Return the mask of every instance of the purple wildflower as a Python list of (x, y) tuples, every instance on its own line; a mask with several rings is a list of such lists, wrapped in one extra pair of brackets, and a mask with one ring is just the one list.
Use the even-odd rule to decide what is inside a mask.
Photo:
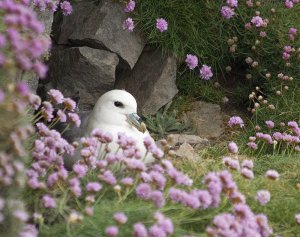
[(232, 141), (232, 143), (231, 141), (228, 145), (228, 148), (229, 152), (234, 153), (232, 154), (237, 154), (238, 152), (238, 147), (236, 143)]
[(161, 32), (163, 32), (167, 30), (168, 28), (168, 23), (165, 19), (161, 18), (157, 19), (156, 20), (156, 28)]
[(220, 11), (221, 14), (223, 18), (228, 19), (232, 18), (235, 14), (234, 9), (230, 7), (226, 6), (223, 6)]
[(133, 237), (148, 237), (148, 235), (146, 227), (141, 223), (136, 223), (135, 225), (134, 223), (133, 230)]
[(299, 224), (300, 226), (300, 213), (296, 213), (298, 214), (295, 214), (295, 218), (298, 225)]
[(213, 76), (212, 70), (211, 72), (211, 67), (206, 65), (203, 65), (200, 70), (200, 78), (204, 80), (208, 80), (212, 78), (211, 77)]
[(240, 128), (244, 127), (244, 121), (238, 116), (232, 116), (229, 120), (227, 124), (228, 126), (232, 128), (232, 127), (237, 126), (241, 127)]
[(136, 193), (139, 198), (144, 199), (149, 199), (151, 191), (151, 186), (149, 184), (145, 183), (143, 183), (139, 184), (136, 188)]
[(238, 0), (227, 0), (226, 2), (228, 6), (233, 7), (231, 8), (236, 8), (238, 5)]
[(280, 175), (279, 174), (276, 170), (268, 170), (265, 175), (267, 178), (274, 180), (278, 180)]
[(96, 182), (89, 182), (86, 186), (86, 190), (89, 192), (98, 192), (102, 189), (102, 185), (100, 183)]
[(185, 63), (186, 61), (188, 68), (189, 66), (189, 69), (193, 70), (198, 64), (198, 60), (197, 56), (189, 54), (187, 54), (186, 56)]
[(242, 168), (241, 172), (242, 176), (248, 179), (253, 179), (254, 178), (254, 174), (252, 170), (247, 168)]
[(62, 93), (58, 90), (52, 89), (50, 89), (48, 93), (48, 95), (50, 95), (51, 102), (52, 101), (56, 104), (61, 104), (63, 101), (64, 97)]
[(122, 212), (119, 212), (115, 213), (113, 217), (115, 221), (119, 224), (124, 224), (126, 223), (128, 219), (126, 215)]
[(43, 204), (45, 208), (55, 208), (56, 206), (56, 204), (55, 199), (48, 195), (44, 195), (42, 199)]
[(85, 165), (79, 164), (75, 164), (73, 167), (73, 171), (74, 171), (78, 178), (84, 177), (86, 174), (88, 170), (88, 167)]
[(149, 197), (153, 202), (156, 207), (160, 208), (164, 206), (165, 204), (165, 200), (162, 192), (157, 190), (152, 192), (151, 192)]
[(253, 169), (254, 165), (252, 160), (243, 160), (242, 164), (242, 168), (247, 168), (251, 170)]
[(260, 204), (261, 205), (263, 206), (267, 204), (270, 200), (270, 192), (266, 190), (260, 190), (257, 192), (256, 199)]
[(124, 21), (122, 26), (124, 30), (128, 30), (129, 32), (133, 32), (134, 28), (135, 28), (133, 19), (129, 17), (130, 18), (128, 18)]
[(134, 0), (129, 0), (126, 5), (124, 9), (125, 12), (129, 13), (133, 11), (134, 11), (135, 7), (136, 4)]
[(267, 127), (271, 129), (274, 128), (274, 122), (270, 120), (266, 121), (265, 120), (265, 124), (267, 125)]
[(105, 231), (108, 237), (116, 237), (118, 235), (119, 231), (118, 227), (116, 226), (110, 226), (108, 227), (107, 227)]
[(262, 18), (260, 16), (256, 16), (251, 19), (251, 23), (257, 27), (259, 27), (263, 26), (263, 22), (264, 23)]
[(60, 6), (62, 11), (65, 16), (67, 16), (71, 14), (73, 10), (72, 6), (69, 1), (65, 1), (61, 3), (60, 2)]

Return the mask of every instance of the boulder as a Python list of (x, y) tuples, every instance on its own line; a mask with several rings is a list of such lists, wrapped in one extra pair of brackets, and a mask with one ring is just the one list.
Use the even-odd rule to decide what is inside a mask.
[(187, 116), (191, 119), (195, 127), (196, 131), (196, 135), (200, 136), (201, 137), (211, 139), (215, 139), (221, 136), (224, 132), (223, 116), (221, 110), (220, 106), (216, 104), (208, 103), (200, 101), (197, 101), (193, 103), (191, 111), (187, 112)]
[(193, 147), (189, 144), (187, 143), (183, 143), (178, 149), (176, 152), (176, 155), (179, 157), (188, 159), (193, 160), (199, 160), (200, 158), (200, 156), (195, 152)]
[(116, 67), (119, 61), (118, 56), (115, 54), (104, 50), (94, 49), (87, 47), (73, 47), (71, 48), (58, 48), (54, 50), (51, 55), (48, 76), (46, 80), (41, 81), (41, 85), (39, 85), (39, 94), (41, 95), (45, 94), (48, 89), (53, 88), (59, 89), (67, 97), (71, 97), (75, 95), (79, 92), (79, 111), (90, 111), (100, 96), (107, 91), (113, 89), (115, 81), (115, 73)]
[(139, 57), (144, 47), (145, 43), (141, 36), (136, 32), (129, 32), (122, 29), (122, 23), (128, 16), (123, 10), (124, 6), (114, 1), (108, 0), (103, 0), (97, 5), (91, 1), (80, 0), (73, 4), (73, 13), (69, 16), (56, 15), (56, 24), (54, 28), (54, 33), (57, 44), (67, 44), (85, 46), (100, 49), (105, 49), (115, 53), (132, 68), (133, 68)]
[(141, 113), (150, 115), (154, 114), (163, 106), (172, 100), (173, 97), (177, 94), (178, 90), (175, 83), (177, 66), (176, 65), (176, 57), (172, 55), (163, 55), (160, 50), (153, 50), (146, 47), (141, 55), (133, 70), (118, 70), (115, 88), (124, 89), (133, 94), (138, 103), (138, 111)]
[[(45, 29), (44, 34), (49, 38), (50, 38), (52, 25), (53, 21), (53, 13), (50, 11), (44, 11), (42, 12), (38, 10), (35, 12), (37, 13), (37, 17), (40, 21), (44, 23)], [(27, 71), (23, 73), (22, 78), (28, 85), (31, 90), (31, 91), (36, 92), (38, 85), (39, 78), (38, 77), (34, 72), (29, 72)]]
[(195, 135), (185, 134), (173, 134), (169, 135), (172, 136), (172, 140), (176, 146), (176, 144), (178, 144), (189, 143), (187, 144), (194, 145), (201, 145), (205, 146), (209, 145), (209, 141), (205, 138), (201, 138), (201, 137)]

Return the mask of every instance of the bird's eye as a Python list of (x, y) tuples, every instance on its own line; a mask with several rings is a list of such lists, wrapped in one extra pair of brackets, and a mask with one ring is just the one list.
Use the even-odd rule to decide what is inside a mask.
[(123, 103), (119, 101), (115, 101), (114, 104), (116, 107), (123, 108), (124, 106), (124, 104)]

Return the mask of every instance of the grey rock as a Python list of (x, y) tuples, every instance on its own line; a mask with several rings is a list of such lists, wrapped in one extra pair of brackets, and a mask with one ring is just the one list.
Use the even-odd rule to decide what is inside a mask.
[[(109, 0), (103, 0), (99, 5), (95, 5), (92, 1), (81, 0), (73, 4), (74, 11), (70, 16), (62, 17), (61, 23), (56, 25), (54, 31), (57, 36), (56, 40), (58, 44), (68, 44), (86, 46), (93, 47), (91, 48), (105, 49), (115, 53), (128, 63), (131, 68), (135, 65), (144, 47), (145, 43), (141, 36), (136, 32), (129, 32), (122, 29), (122, 23), (127, 17), (123, 10), (124, 6), (116, 2)], [(57, 16), (59, 19), (61, 16)]]
[(145, 114), (154, 114), (163, 106), (172, 100), (172, 99), (178, 92), (175, 81), (176, 79), (176, 58), (172, 55), (165, 55), (163, 56), (160, 50), (154, 50), (145, 48), (145, 49), (140, 57), (133, 70), (123, 70), (118, 71), (115, 88), (124, 89), (133, 94), (138, 103), (138, 112)]
[(44, 23), (45, 29), (44, 33), (48, 36), (50, 37), (52, 29), (53, 20), (54, 18), (54, 14), (50, 11), (49, 10), (45, 11), (42, 11), (44, 12), (38, 10), (36, 11), (37, 13), (37, 18)]
[(183, 143), (178, 149), (176, 152), (176, 154), (179, 158), (180, 157), (193, 160), (199, 160), (200, 158), (200, 156), (195, 152), (193, 147), (189, 144), (187, 143)]
[[(90, 111), (100, 96), (107, 91), (113, 89), (115, 81), (115, 71), (119, 60), (116, 54), (107, 51), (85, 47), (74, 47), (65, 49), (59, 48), (53, 50), (50, 61), (48, 77), (45, 81), (41, 81), (40, 89), (41, 92), (38, 94), (44, 95), (49, 88), (55, 88), (61, 90), (65, 96), (71, 97), (78, 92), (80, 97), (79, 104), (79, 111)], [(45, 88), (43, 92), (41, 88)]]
[(220, 106), (215, 104), (208, 103), (200, 101), (197, 101), (193, 103), (191, 111), (187, 112), (187, 116), (191, 119), (196, 129), (196, 133), (198, 136), (210, 139), (215, 139), (219, 137), (224, 133), (224, 129), (223, 118)]
[(173, 142), (176, 144), (180, 144), (187, 143), (192, 145), (196, 145), (200, 144), (204, 145), (208, 145), (209, 143), (208, 139), (199, 137), (199, 136), (187, 134), (171, 134)]
[[(49, 11), (44, 11), (42, 12), (38, 10), (35, 12), (37, 13), (37, 17), (40, 21), (44, 23), (45, 28), (44, 35), (49, 38), (50, 38), (53, 20), (53, 13)], [(22, 80), (24, 80), (28, 85), (31, 90), (31, 91), (35, 93), (37, 91), (39, 78), (38, 77), (34, 72), (25, 72), (22, 76)]]

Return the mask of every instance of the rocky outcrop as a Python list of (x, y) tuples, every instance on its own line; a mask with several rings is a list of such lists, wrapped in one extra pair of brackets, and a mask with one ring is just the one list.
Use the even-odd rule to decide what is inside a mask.
[(70, 16), (63, 17), (62, 21), (56, 26), (54, 31), (57, 44), (88, 46), (92, 48), (103, 49), (116, 53), (121, 59), (128, 63), (131, 68), (133, 68), (139, 57), (144, 47), (145, 43), (141, 36), (135, 32), (129, 32), (122, 29), (122, 23), (127, 16), (126, 16), (122, 5), (110, 0), (101, 1), (100, 5), (95, 5), (92, 1), (81, 0), (73, 4), (74, 10)]
[(143, 52), (133, 70), (119, 70), (115, 88), (124, 89), (132, 93), (137, 100), (139, 112), (146, 114), (155, 114), (158, 110), (160, 108), (169, 102), (177, 94), (178, 90), (175, 83), (177, 66), (176, 63), (176, 58), (172, 55), (163, 55), (160, 50), (153, 50), (146, 48)]
[(189, 117), (192, 121), (196, 129), (196, 133), (198, 136), (210, 139), (215, 139), (219, 137), (224, 133), (224, 129), (223, 118), (220, 106), (215, 104), (208, 103), (200, 101), (195, 101), (192, 106), (192, 110), (187, 113), (187, 117)]
[[(44, 25), (45, 29), (44, 34), (50, 39), (52, 25), (53, 23), (53, 13), (50, 11), (44, 11), (42, 12), (38, 10), (36, 12), (39, 20), (44, 23)], [(28, 85), (30, 89), (35, 93), (38, 87), (39, 78), (38, 77), (34, 72), (29, 72), (27, 71), (22, 75), (22, 79), (27, 82)]]
[(80, 96), (79, 105), (80, 111), (90, 111), (97, 100), (103, 93), (114, 88), (126, 89), (136, 97), (139, 111), (148, 114), (155, 114), (160, 108), (171, 100), (178, 91), (175, 84), (176, 72), (176, 58), (172, 55), (162, 55), (161, 50), (155, 50), (145, 47), (145, 41), (137, 31), (133, 32), (128, 32), (122, 28), (122, 22), (129, 16), (123, 11), (124, 5), (114, 1), (107, 0), (103, 0), (96, 4), (92, 1), (80, 0), (73, 3), (73, 13), (67, 17), (58, 12), (55, 15), (52, 30), (54, 45), (49, 63), (49, 72), (47, 78), (39, 83), (39, 95), (45, 94), (48, 89), (53, 88), (59, 89), (67, 96), (73, 97), (78, 91)]
[(115, 73), (116, 67), (119, 61), (117, 55), (113, 53), (104, 50), (94, 49), (87, 47), (74, 47), (65, 49), (59, 48), (53, 51), (50, 60), (48, 79), (44, 82), (51, 82), (45, 87), (52, 88), (56, 88), (62, 91), (65, 96), (72, 96), (78, 92), (80, 97), (79, 104), (79, 109), (84, 111), (92, 109), (94, 104), (101, 95), (107, 91), (113, 89), (115, 81)]

